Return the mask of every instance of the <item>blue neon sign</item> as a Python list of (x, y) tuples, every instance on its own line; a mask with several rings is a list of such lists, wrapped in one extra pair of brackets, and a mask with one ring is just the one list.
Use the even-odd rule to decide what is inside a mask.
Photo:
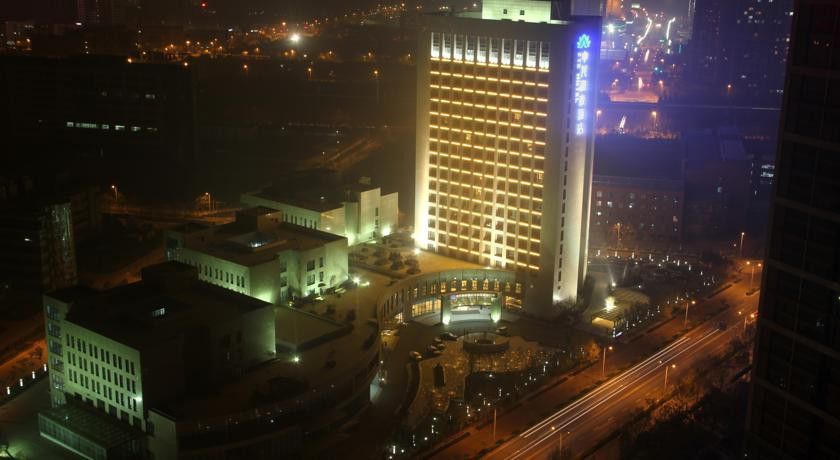
[(575, 134), (579, 136), (585, 134), (585, 128), (586, 114), (589, 103), (587, 97), (587, 93), (589, 84), (590, 66), (590, 49), (592, 45), (591, 37), (587, 34), (581, 34), (576, 41), (575, 74), (574, 80), (575, 86), (574, 94), (575, 104), (575, 112), (574, 116), (575, 124)]

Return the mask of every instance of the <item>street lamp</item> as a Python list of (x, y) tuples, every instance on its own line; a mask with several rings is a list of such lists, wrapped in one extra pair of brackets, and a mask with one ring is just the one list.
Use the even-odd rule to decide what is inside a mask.
[(297, 43), (301, 40), (301, 37), (299, 33), (294, 33), (290, 36), (290, 40), (291, 42), (296, 44)]
[(742, 231), (740, 234), (739, 254), (739, 258), (743, 258), (743, 244), (744, 242), (745, 232)]
[(696, 304), (696, 301), (690, 301), (690, 304), (687, 298), (686, 300), (685, 316), (684, 323), (684, 329), (688, 328), (687, 327), (687, 321), (688, 317), (689, 305), (693, 305)]
[(756, 265), (760, 268), (763, 267), (761, 263), (754, 264), (750, 264), (750, 261), (748, 261), (747, 264), (752, 266), (751, 271), (750, 284), (749, 291), (751, 292), (753, 289), (753, 283)]
[(602, 376), (605, 376), (605, 368), (607, 351), (610, 350), (610, 351), (614, 348), (611, 346), (607, 346), (609, 347), (604, 347), (603, 352), (602, 372)]
[(311, 80), (312, 74), (312, 69), (311, 67), (307, 67), (307, 77), (310, 81)]
[(212, 211), (212, 197), (210, 193), (211, 192), (205, 192), (204, 195), (206, 197), (208, 204), (208, 211)]
[(374, 69), (373, 73), (376, 84), (376, 100), (377, 104), (379, 104), (380, 98), (379, 75), (379, 71), (378, 69)]
[(111, 188), (113, 190), (114, 194), (114, 198), (115, 202), (118, 201), (118, 190), (116, 185), (111, 185), (110, 189)]
[(664, 388), (667, 389), (668, 374), (669, 368), (676, 368), (676, 364), (672, 364), (669, 366), (666, 365), (665, 369)]
[(657, 127), (657, 117), (658, 115), (656, 111), (652, 111), (651, 114), (653, 118), (653, 130), (656, 131)]

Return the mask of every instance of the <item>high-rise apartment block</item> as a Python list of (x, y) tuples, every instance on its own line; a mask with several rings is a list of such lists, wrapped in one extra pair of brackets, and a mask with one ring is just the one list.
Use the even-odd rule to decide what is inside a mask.
[(784, 83), (783, 74), (788, 49), (793, 0), (764, 1), (760, 0), (698, 0), (692, 3), (693, 11), (690, 52), (692, 78), (715, 88), (718, 93), (743, 99), (748, 98), (762, 102), (779, 101)]
[(840, 4), (833, 0), (797, 0), (795, 7), (794, 22), (775, 174), (776, 185), (767, 257), (761, 294), (749, 409), (747, 443), (749, 459), (836, 458), (840, 449), (840, 134), (837, 128), (836, 109), (840, 88)]
[(574, 301), (585, 276), (594, 133), (593, 129), (602, 9), (601, 2), (507, 1), (484, 1), (481, 14), (427, 15), (421, 28), (418, 57), (415, 225), (415, 243), (420, 247), (489, 266), (511, 269), (527, 274), (528, 306), (542, 310), (562, 301)]

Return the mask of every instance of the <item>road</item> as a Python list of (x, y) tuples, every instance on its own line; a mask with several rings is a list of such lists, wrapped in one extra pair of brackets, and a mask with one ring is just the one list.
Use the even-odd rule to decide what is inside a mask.
[[(665, 395), (666, 383), (670, 390), (681, 375), (708, 357), (723, 354), (731, 340), (743, 332), (741, 320), (728, 318), (728, 328), (721, 330), (715, 325), (705, 325), (697, 328), (651, 356), (601, 385), (596, 389), (559, 411), (544, 419), (487, 456), (488, 459), (546, 459), (554, 449), (562, 449), (563, 445), (575, 454), (579, 454), (607, 436), (633, 415), (635, 410), (645, 406), (647, 400), (658, 399)], [(666, 367), (669, 372), (667, 383), (665, 380)]]
[[(678, 317), (626, 344), (617, 344), (606, 360), (605, 374), (609, 376), (631, 363), (637, 363), (605, 381), (601, 365), (596, 365), (541, 393), (525, 400), (521, 405), (498, 416), (495, 440), (506, 439), (505, 443), (488, 453), (485, 458), (544, 458), (561, 443), (574, 454), (580, 454), (627, 421), (631, 413), (648, 399), (662, 397), (665, 364), (676, 364), (676, 368), (669, 369), (669, 381), (675, 382), (704, 358), (722, 352), (730, 341), (744, 330), (744, 318), (756, 310), (758, 295), (746, 296), (749, 280), (748, 276), (709, 299), (691, 307), (689, 311), (689, 332), (671, 342), (672, 338), (682, 330), (684, 318)], [(455, 459), (473, 458), (495, 446), (492, 423), (464, 430), (470, 435), (435, 453), (432, 458)], [(593, 386), (598, 385), (579, 399), (575, 397)], [(724, 301), (730, 306), (717, 314)], [(720, 322), (726, 324), (725, 330), (717, 330)]]

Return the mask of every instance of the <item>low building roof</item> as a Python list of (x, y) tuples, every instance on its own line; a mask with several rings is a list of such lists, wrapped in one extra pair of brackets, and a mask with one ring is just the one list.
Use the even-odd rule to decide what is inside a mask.
[[(187, 248), (244, 266), (260, 265), (275, 259), (279, 253), (288, 250), (304, 251), (320, 247), (324, 245), (344, 238), (342, 236), (285, 222), (269, 222), (256, 228), (240, 220), (228, 224), (200, 229), (186, 234), (195, 237), (189, 239), (186, 244)], [(270, 210), (266, 208), (244, 210), (241, 214), (251, 216), (259, 216)]]
[(40, 417), (46, 418), (79, 436), (103, 448), (109, 449), (144, 437), (144, 433), (128, 424), (86, 405), (70, 401), (64, 405), (48, 409), (39, 413)]
[(196, 328), (206, 324), (229, 321), (251, 311), (272, 306), (271, 304), (252, 297), (198, 280), (196, 268), (177, 262), (169, 262), (148, 267), (142, 271), (143, 281), (118, 287), (78, 301), (68, 315), (67, 320), (101, 335), (137, 348), (142, 348), (145, 344), (176, 337), (186, 330)]

